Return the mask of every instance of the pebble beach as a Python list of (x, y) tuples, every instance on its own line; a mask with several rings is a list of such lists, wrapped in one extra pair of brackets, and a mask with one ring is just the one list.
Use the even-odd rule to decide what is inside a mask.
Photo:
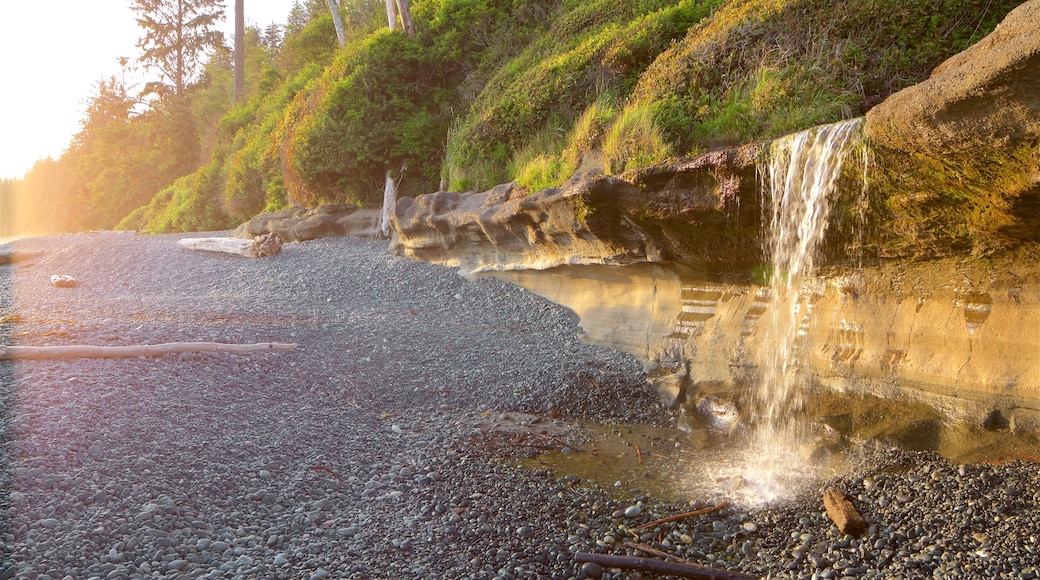
[[(1013, 461), (959, 466), (930, 453), (902, 451), (878, 441), (862, 441), (848, 451), (851, 471), (775, 505), (752, 507), (733, 502), (712, 513), (634, 530), (658, 518), (715, 505), (725, 497), (696, 497), (679, 503), (545, 469), (524, 468), (511, 453), (490, 451), (486, 441), (507, 428), (580, 446), (582, 423), (667, 425), (672, 420), (634, 357), (580, 342), (577, 316), (564, 308), (496, 279), (465, 280), (450, 269), (391, 256), (385, 242), (345, 238), (287, 244), (280, 255), (260, 259), (185, 250), (175, 244), (182, 235), (139, 236), (128, 233), (96, 233), (18, 240), (0, 250), (40, 255), (0, 267), (0, 344), (22, 346), (83, 344), (113, 346), (203, 341), (243, 344), (275, 342), (297, 344), (294, 351), (251, 354), (191, 353), (120, 359), (67, 359), (0, 362), (0, 579), (399, 578), (653, 578), (646, 573), (575, 562), (575, 553), (646, 555), (631, 546), (637, 543), (701, 566), (771, 578), (1037, 578), (1040, 565), (1040, 474), (1035, 463)], [(870, 525), (858, 538), (841, 534), (824, 513), (819, 493), (829, 485), (846, 492)], [(50, 276), (72, 275), (75, 288), (55, 288)]]

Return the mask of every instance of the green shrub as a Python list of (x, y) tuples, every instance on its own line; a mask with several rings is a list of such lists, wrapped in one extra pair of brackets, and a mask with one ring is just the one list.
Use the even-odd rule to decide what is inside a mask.
[(450, 101), (440, 76), (417, 41), (400, 33), (384, 30), (373, 34), (342, 53), (335, 64), (298, 96), (284, 118), (280, 132), (286, 154), (282, 159), (290, 169), (289, 195), (298, 202), (306, 204), (349, 201), (365, 204), (376, 204), (381, 198), (385, 172), (408, 165), (406, 186), (424, 192), (433, 190), (439, 174), (441, 149), (447, 132), (445, 109)]

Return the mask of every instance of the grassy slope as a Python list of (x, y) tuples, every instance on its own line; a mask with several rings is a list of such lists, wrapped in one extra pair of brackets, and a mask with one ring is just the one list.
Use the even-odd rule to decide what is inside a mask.
[[(924, 4), (911, 0), (595, 0), (516, 0), (506, 8), (485, 0), (416, 0), (414, 11), (421, 45), (429, 52), (427, 75), (450, 79), (453, 93), (447, 102), (442, 94), (429, 115), (454, 115), (431, 125), (446, 131), (428, 140), (445, 144), (426, 156), (441, 165), (441, 180), (454, 190), (483, 189), (513, 179), (532, 189), (560, 185), (585, 157), (604, 158), (606, 171), (620, 172), (719, 147), (769, 137), (858, 115), (893, 92), (926, 78), (932, 67), (984, 36), (1019, 2), (1004, 0), (943, 0)], [(326, 184), (320, 194), (293, 196), (286, 188), (286, 168), (297, 162), (277, 134), (293, 114), (292, 127), (318, 132), (328, 123), (310, 122), (298, 103), (315, 101), (336, 59), (285, 73), (269, 93), (226, 117), (213, 161), (194, 176), (182, 180), (123, 222), (125, 226), (160, 231), (228, 227), (259, 210), (312, 199), (332, 201)], [(306, 166), (290, 176), (297, 192), (318, 186), (297, 178), (308, 173)], [(327, 159), (348, 154), (327, 138), (322, 153)], [(324, 103), (310, 109), (350, 111), (350, 103)], [(349, 175), (324, 176), (324, 184), (351, 179)], [(429, 176), (414, 186), (434, 188)], [(320, 133), (307, 136), (321, 142)]]

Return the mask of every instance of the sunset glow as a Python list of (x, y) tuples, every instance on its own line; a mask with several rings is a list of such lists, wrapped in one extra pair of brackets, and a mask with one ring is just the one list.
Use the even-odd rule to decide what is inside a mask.
[[(4, 26), (0, 38), (0, 76), (5, 89), (0, 92), (0, 178), (21, 178), (39, 158), (60, 157), (79, 128), (84, 112), (84, 101), (93, 94), (97, 81), (122, 73), (118, 58), (125, 57), (135, 61), (140, 51), (135, 45), (141, 33), (126, 2), (108, 0), (92, 3), (61, 0), (55, 3), (23, 2), (0, 2), (0, 21)], [(246, 23), (264, 27), (273, 22), (283, 24), (293, 5), (293, 0), (246, 0)], [(221, 27), (230, 38), (233, 28), (233, 3), (227, 3), (225, 24)], [(139, 73), (136, 78), (126, 78), (129, 85), (142, 84), (147, 77)]]

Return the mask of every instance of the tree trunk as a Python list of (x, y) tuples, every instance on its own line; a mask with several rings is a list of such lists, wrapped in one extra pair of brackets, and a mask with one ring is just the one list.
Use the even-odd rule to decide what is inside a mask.
[(409, 0), (396, 0), (398, 11), (400, 15), (403, 29), (406, 35), (411, 36), (415, 36), (414, 25), (410, 13), (410, 7)]
[(234, 62), (234, 102), (237, 103), (244, 97), (244, 78), (245, 46), (244, 39), (245, 35), (244, 30), (244, 0), (235, 0)]
[(346, 39), (339, 7), (337, 0), (327, 0), (332, 16), (339, 46), (343, 48), (346, 44)]
[(389, 29), (392, 31), (396, 29), (397, 17), (396, 11), (395, 0), (385, 0), (388, 22)]
[[(398, 182), (393, 179), (390, 169), (386, 169), (385, 174), (384, 199), (380, 219), (380, 226), (383, 237), (390, 238), (390, 220), (393, 213), (396, 202), (397, 190)], [(402, 174), (406, 167), (403, 164), (402, 169)]]

